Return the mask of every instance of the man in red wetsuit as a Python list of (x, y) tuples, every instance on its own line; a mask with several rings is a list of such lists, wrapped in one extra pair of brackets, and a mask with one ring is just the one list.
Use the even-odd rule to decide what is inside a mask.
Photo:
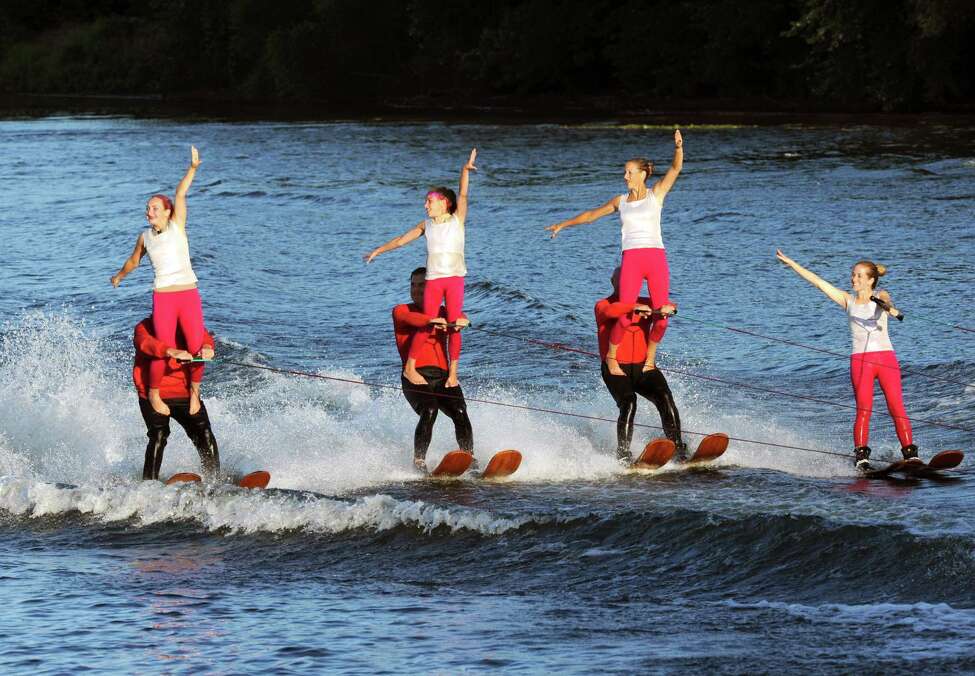
[[(139, 397), (140, 409), (147, 427), (148, 444), (146, 450), (143, 479), (158, 479), (164, 451), (170, 431), (169, 421), (171, 417), (180, 424), (200, 454), (203, 474), (208, 477), (215, 477), (220, 468), (218, 449), (204, 403), (200, 401), (200, 408), (196, 413), (190, 414), (190, 379), (188, 370), (184, 364), (194, 357), (186, 349), (185, 339), (177, 332), (177, 346), (168, 346), (154, 336), (152, 317), (148, 317), (136, 325), (133, 340), (135, 351), (133, 370), (133, 381)], [(147, 398), (150, 365), (153, 360), (164, 358), (166, 362), (164, 376), (160, 384), (160, 396), (170, 408), (170, 416), (162, 415), (153, 409)], [(214, 340), (206, 330), (200, 355), (205, 359), (212, 359)]]
[[(621, 463), (629, 464), (632, 460), (630, 449), (633, 433), (638, 394), (652, 402), (657, 408), (666, 437), (673, 441), (677, 448), (676, 456), (680, 459), (686, 459), (687, 454), (686, 447), (681, 438), (681, 428), (679, 414), (666, 379), (660, 370), (656, 368), (644, 372), (648, 338), (653, 321), (648, 315), (650, 311), (650, 301), (646, 298), (639, 298), (637, 304), (626, 304), (618, 302), (619, 279), (620, 268), (616, 268), (612, 276), (613, 294), (596, 303), (595, 311), (603, 379), (620, 410), (617, 427), (618, 446), (617, 455)], [(639, 320), (629, 325), (617, 350), (617, 360), (625, 375), (617, 376), (609, 373), (605, 360), (609, 345), (609, 336), (616, 321), (621, 315), (638, 311)], [(660, 309), (666, 313), (671, 314), (677, 308), (668, 302)]]
[[(461, 387), (446, 387), (449, 367), (446, 348), (447, 338), (445, 330), (436, 330), (430, 334), (416, 360), (417, 371), (427, 380), (428, 385), (413, 385), (405, 377), (401, 377), (404, 396), (420, 417), (414, 434), (414, 464), (423, 472), (427, 471), (425, 459), (432, 436), (433, 426), (439, 411), (450, 417), (454, 424), (458, 448), (473, 453), (473, 433)], [(396, 341), (401, 360), (404, 365), (408, 356), (411, 338), (417, 330), (433, 323), (446, 325), (446, 311), (442, 306), (438, 317), (429, 317), (422, 313), (426, 268), (420, 267), (411, 273), (410, 284), (411, 303), (398, 305), (391, 311)], [(466, 315), (462, 315), (463, 322), (467, 321)]]

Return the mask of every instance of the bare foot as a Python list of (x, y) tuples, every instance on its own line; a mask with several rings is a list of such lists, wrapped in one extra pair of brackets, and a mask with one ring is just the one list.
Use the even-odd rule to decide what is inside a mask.
[(160, 397), (158, 389), (150, 389), (148, 392), (148, 401), (155, 412), (168, 417), (170, 414), (170, 409)]
[(650, 341), (652, 342), (648, 342), (646, 359), (642, 371), (647, 372), (655, 369), (655, 358), (657, 343)]
[(408, 363), (403, 372), (403, 376), (412, 384), (417, 385), (427, 385), (428, 383), (424, 377), (412, 366)]
[(449, 375), (445, 382), (445, 388), (453, 388), (459, 386), (459, 381), (456, 375)]
[(608, 370), (611, 375), (621, 376), (625, 376), (625, 374), (620, 367), (617, 360), (615, 358), (607, 357), (605, 360)]
[(201, 403), (199, 394), (199, 390), (191, 390), (191, 393), (189, 403), (189, 415), (195, 415), (200, 412), (201, 407)]

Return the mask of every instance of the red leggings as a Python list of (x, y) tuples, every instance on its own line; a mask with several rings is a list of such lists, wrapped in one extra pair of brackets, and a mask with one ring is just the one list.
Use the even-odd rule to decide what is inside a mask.
[[(636, 303), (644, 280), (646, 278), (652, 309), (658, 310), (669, 301), (669, 270), (665, 250), (661, 248), (638, 248), (623, 251), (619, 285), (619, 302), (624, 303)], [(632, 314), (625, 314), (617, 320), (610, 334), (610, 342), (616, 346), (621, 342), (624, 332), (633, 321)], [(668, 324), (667, 317), (655, 318), (648, 338), (657, 344), (662, 340)]]
[(894, 351), (860, 353), (851, 355), (851, 379), (856, 399), (857, 411), (854, 427), (854, 443), (856, 447), (868, 445), (870, 416), (872, 411), (875, 378), (879, 381), (884, 394), (889, 412), (894, 422), (896, 432), (902, 446), (909, 446), (912, 442), (912, 431), (910, 421), (907, 416), (902, 397), (901, 373)]
[[(174, 292), (153, 292), (153, 309), (152, 318), (155, 337), (170, 347), (177, 347), (177, 325), (182, 331), (188, 353), (195, 355), (201, 350), (204, 338), (204, 328), (202, 306), (198, 288)], [(166, 365), (166, 359), (155, 359), (150, 362), (149, 386), (152, 390), (158, 388), (164, 376)], [(203, 382), (204, 363), (192, 363), (186, 367), (190, 370), (191, 381), (195, 383)]]
[[(427, 316), (434, 317), (438, 316), (441, 302), (445, 298), (446, 312), (446, 319), (448, 323), (455, 323), (462, 315), (464, 292), (464, 277), (456, 276), (426, 280), (423, 303), (423, 311)], [(448, 328), (448, 354), (452, 362), (458, 360), (460, 355), (462, 342), (461, 335), (457, 329)], [(411, 339), (409, 357), (415, 359), (419, 353), (423, 342), (428, 338), (433, 330), (431, 326), (416, 331)]]

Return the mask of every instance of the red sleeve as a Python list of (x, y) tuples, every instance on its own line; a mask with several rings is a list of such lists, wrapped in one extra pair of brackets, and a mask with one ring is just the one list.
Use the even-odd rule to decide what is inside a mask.
[(168, 346), (151, 335), (145, 327), (144, 322), (140, 322), (136, 327), (133, 339), (134, 347), (140, 353), (151, 358), (163, 358), (168, 357), (166, 353)]
[(428, 316), (420, 312), (411, 312), (408, 305), (405, 304), (394, 307), (393, 314), (394, 327), (404, 325), (416, 328), (421, 328), (426, 326), (430, 320)]
[(610, 303), (608, 299), (603, 299), (596, 304), (595, 311), (597, 323), (601, 324), (609, 321), (618, 319), (624, 315), (633, 311), (637, 304), (630, 303), (619, 303), (621, 302)]

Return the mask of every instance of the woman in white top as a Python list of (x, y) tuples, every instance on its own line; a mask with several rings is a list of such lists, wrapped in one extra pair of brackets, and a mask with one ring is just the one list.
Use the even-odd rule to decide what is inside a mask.
[[(654, 313), (655, 320), (648, 337), (646, 358), (643, 370), (649, 371), (655, 368), (656, 349), (666, 330), (668, 312), (661, 309), (669, 303), (669, 270), (660, 227), (661, 212), (664, 200), (682, 170), (683, 162), (682, 134), (677, 129), (674, 134), (675, 151), (672, 164), (662, 178), (648, 188), (647, 183), (653, 172), (653, 163), (640, 157), (626, 162), (624, 176), (628, 190), (627, 194), (616, 196), (600, 207), (583, 212), (574, 217), (546, 228), (554, 239), (560, 231), (571, 226), (592, 222), (615, 211), (619, 211), (622, 223), (622, 258), (619, 288), (619, 302), (633, 305), (635, 313)], [(634, 320), (633, 311), (620, 317), (610, 333), (610, 340), (605, 362), (610, 373), (619, 376), (625, 375), (616, 360), (617, 349), (626, 329)], [(647, 282), (651, 307), (636, 304), (645, 278)]]
[[(465, 241), (465, 223), (468, 205), (469, 171), (475, 171), (476, 149), (472, 149), (468, 160), (461, 170), (459, 196), (446, 187), (435, 187), (426, 194), (425, 207), (428, 218), (405, 233), (376, 248), (363, 258), (368, 264), (378, 255), (400, 247), (425, 234), (427, 242), (426, 280), (422, 313), (431, 318), (427, 328), (416, 331), (411, 341), (403, 376), (412, 384), (425, 385), (428, 381), (416, 370), (416, 357), (431, 332), (438, 326), (448, 331), (448, 351), (450, 362), (445, 387), (458, 387), (458, 366), (461, 347), (460, 328), (468, 323), (462, 316), (464, 289), (464, 278), (467, 272), (464, 255)], [(439, 318), (439, 309), (443, 299), (446, 306), (446, 319)]]
[[(149, 255), (155, 272), (152, 317), (155, 337), (174, 348), (177, 344), (176, 335), (177, 327), (181, 330), (189, 352), (195, 356), (200, 354), (205, 334), (201, 299), (197, 287), (197, 279), (191, 266), (186, 228), (187, 209), (186, 196), (200, 162), (197, 149), (191, 146), (191, 164), (177, 187), (174, 201), (159, 193), (148, 200), (145, 215), (150, 227), (139, 235), (133, 251), (117, 274), (111, 277), (112, 284), (117, 288), (124, 277), (137, 267), (145, 254)], [(169, 415), (170, 409), (160, 397), (159, 386), (164, 376), (166, 360), (158, 359), (151, 362), (147, 398), (153, 409), (163, 415)], [(200, 411), (200, 388), (205, 364), (196, 362), (189, 365), (191, 380), (190, 414), (194, 415)]]
[(888, 292), (875, 290), (880, 277), (886, 273), (885, 267), (866, 260), (859, 261), (852, 267), (851, 276), (852, 294), (847, 293), (830, 284), (777, 250), (776, 257), (843, 308), (848, 316), (852, 339), (851, 365), (851, 378), (857, 406), (854, 428), (855, 464), (859, 470), (868, 470), (871, 449), (867, 446), (875, 380), (879, 381), (902, 448), (904, 459), (917, 458), (917, 447), (913, 444), (911, 425), (903, 403), (900, 368), (888, 334), (888, 314), (897, 317), (900, 313), (893, 306)]

